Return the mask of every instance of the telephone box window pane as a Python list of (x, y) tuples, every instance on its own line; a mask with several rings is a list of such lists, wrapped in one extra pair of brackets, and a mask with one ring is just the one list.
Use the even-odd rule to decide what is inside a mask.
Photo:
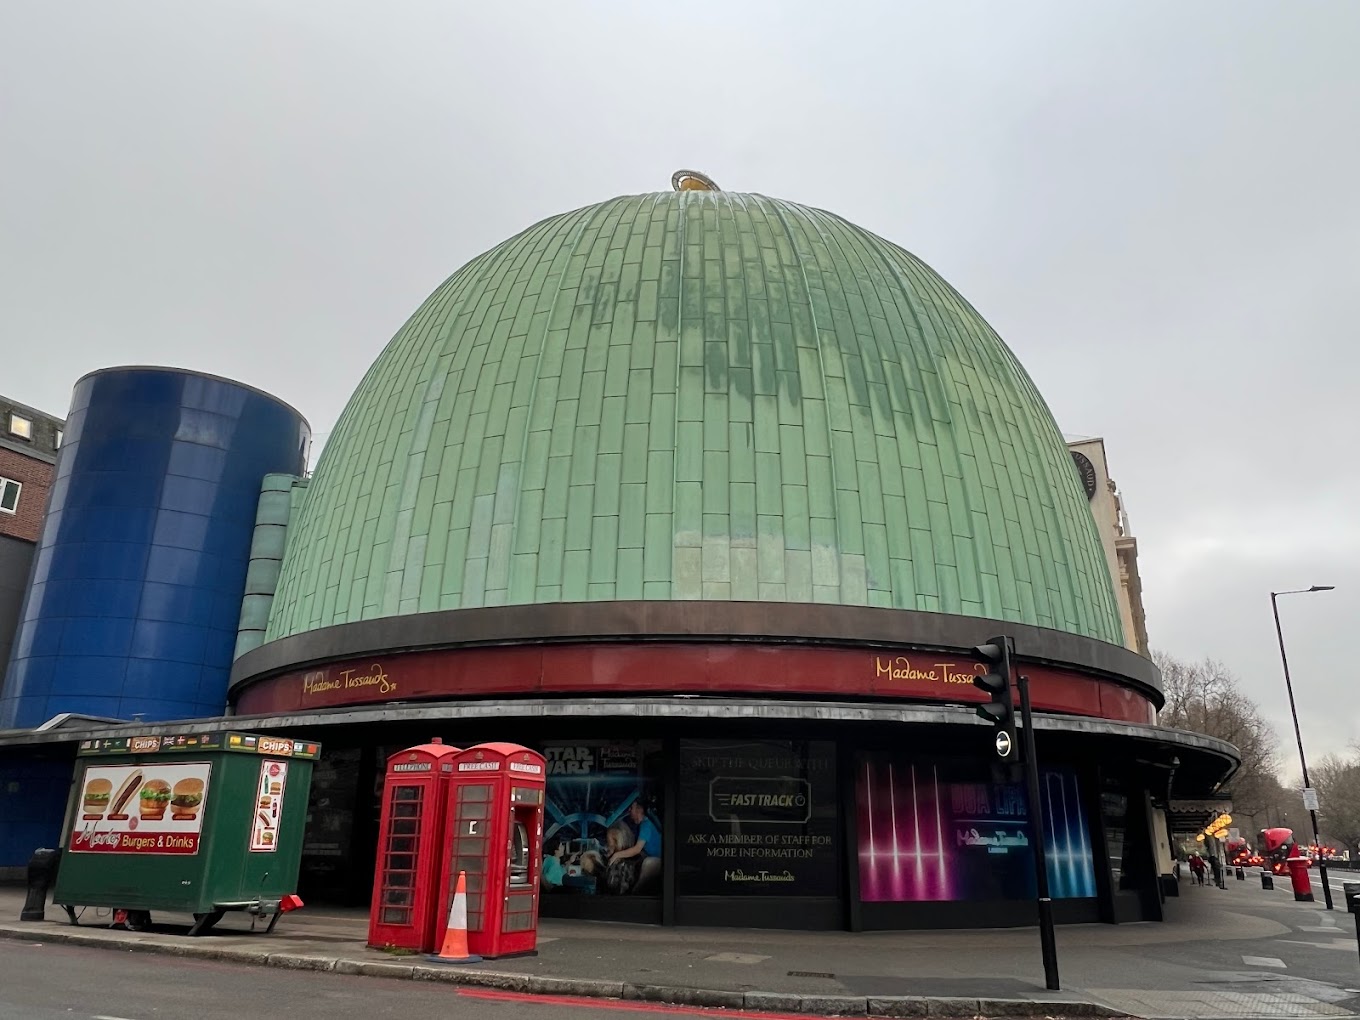
[(470, 855), (458, 858), (456, 870), (464, 872), (470, 877), (475, 874), (479, 879), (482, 874), (482, 870), (484, 866), (484, 858), (480, 855)]
[(511, 803), (537, 804), (541, 802), (543, 790), (535, 788), (511, 787)]
[[(609, 895), (660, 896), (662, 883), (662, 835), (664, 772), (661, 741), (574, 741), (546, 744), (543, 749), (546, 760), (546, 798), (540, 884), (547, 895)], [(641, 842), (645, 845), (642, 853), (616, 859), (614, 855)], [(540, 803), (536, 795), (525, 803)]]
[(478, 802), (476, 803), (463, 803), (459, 805), (457, 814), (459, 819), (484, 819), (489, 817), (490, 806), (490, 802)]
[(420, 809), (420, 804), (417, 800), (416, 802), (403, 802), (395, 803), (393, 807), (393, 818), (412, 818), (417, 817)]
[(489, 801), (491, 797), (491, 786), (487, 784), (477, 784), (460, 787), (459, 792), (459, 803), (477, 801)]
[(409, 872), (390, 872), (385, 879), (385, 884), (390, 887), (409, 887), (413, 885), (413, 874)]
[(415, 835), (418, 831), (418, 822), (414, 819), (393, 819), (391, 829), (393, 835)]
[(393, 791), (393, 797), (394, 801), (421, 801), (424, 788), (416, 786), (396, 786)]
[(383, 901), (385, 905), (400, 906), (410, 906), (412, 903), (412, 893), (408, 890), (387, 890), (384, 894)]
[(531, 930), (533, 926), (533, 914), (527, 913), (507, 913), (503, 919), (503, 932), (514, 932)]
[[(465, 857), (484, 853), (486, 845), (486, 840), (484, 836), (470, 836), (463, 834), (457, 838), (454, 852), (458, 855)], [(482, 823), (478, 823), (479, 829), (485, 828)]]
[(383, 923), (392, 924), (400, 924), (404, 925), (410, 923), (412, 911), (408, 908), (385, 907), (382, 912), (382, 919)]
[(392, 836), (389, 842), (389, 850), (393, 852), (404, 853), (413, 853), (415, 850), (416, 839), (411, 836)]

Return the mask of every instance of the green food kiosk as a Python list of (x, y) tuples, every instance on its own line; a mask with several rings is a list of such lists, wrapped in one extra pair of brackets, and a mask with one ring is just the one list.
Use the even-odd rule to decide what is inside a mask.
[(77, 925), (83, 907), (103, 907), (125, 912), (129, 927), (145, 927), (153, 909), (194, 915), (190, 935), (204, 934), (230, 909), (270, 918), (267, 931), (271, 931), (282, 913), (302, 904), (295, 894), (314, 762), (320, 755), (320, 744), (281, 737), (233, 732), (206, 732), (193, 735), (94, 738), (81, 742), (53, 899)]

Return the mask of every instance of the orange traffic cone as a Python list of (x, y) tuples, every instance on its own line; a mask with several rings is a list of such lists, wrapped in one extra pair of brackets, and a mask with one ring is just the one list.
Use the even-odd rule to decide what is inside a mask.
[(460, 872), (450, 907), (445, 935), (439, 953), (428, 957), (432, 961), (451, 964), (463, 964), (481, 962), (482, 958), (468, 952), (466, 876), (464, 872)]

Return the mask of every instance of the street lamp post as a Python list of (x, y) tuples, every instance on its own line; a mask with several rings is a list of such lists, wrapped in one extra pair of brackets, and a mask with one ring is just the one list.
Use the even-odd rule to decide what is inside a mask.
[[(1307, 589), (1292, 590), (1283, 592), (1271, 592), (1272, 607), (1295, 734), (1299, 752), (1304, 788), (1311, 788), (1287, 659), (1278, 609), (1277, 598), (1281, 595), (1318, 592), (1334, 590), (1334, 586), (1323, 586), (1315, 585)], [(1316, 810), (1309, 809), (1314, 839), (1314, 845), (1317, 849), (1320, 880), (1323, 888), (1326, 909), (1333, 910), (1333, 900), (1327, 876), (1326, 864), (1322, 852)]]

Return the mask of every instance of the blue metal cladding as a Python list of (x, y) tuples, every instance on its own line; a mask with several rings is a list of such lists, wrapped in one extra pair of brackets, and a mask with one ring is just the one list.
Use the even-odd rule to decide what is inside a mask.
[(0, 869), (24, 866), (36, 848), (58, 846), (64, 813), (72, 781), (72, 763), (69, 757), (64, 759), (43, 757), (30, 747), (22, 757), (0, 758)]
[(102, 370), (82, 378), (75, 387), (47, 515), (0, 702), (0, 729), (32, 727), (64, 712), (152, 721), (222, 714), (261, 483), (265, 473), (303, 473), (311, 429), (294, 409), (267, 394), (228, 380), (178, 370), (140, 367)]

